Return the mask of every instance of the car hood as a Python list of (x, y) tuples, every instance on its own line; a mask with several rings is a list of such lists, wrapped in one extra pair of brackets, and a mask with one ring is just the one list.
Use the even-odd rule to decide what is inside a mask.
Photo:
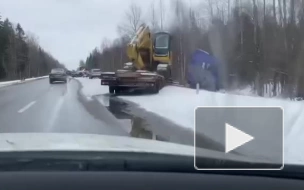
[[(25, 151), (88, 151), (121, 152), (137, 152), (154, 153), (175, 155), (194, 156), (194, 147), (190, 146), (166, 142), (144, 139), (130, 137), (110, 136), (106, 135), (84, 134), (54, 133), (2, 133), (0, 136), (0, 152)], [(222, 152), (215, 151), (204, 149), (198, 149), (197, 154), (199, 156), (217, 159), (221, 159), (239, 161), (264, 162), (272, 163), (271, 161), (262, 159), (255, 159), (253, 160), (247, 157), (233, 154), (226, 154)]]

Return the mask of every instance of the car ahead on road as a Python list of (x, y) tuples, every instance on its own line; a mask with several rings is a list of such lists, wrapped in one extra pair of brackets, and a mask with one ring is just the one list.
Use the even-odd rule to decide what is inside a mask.
[(62, 68), (55, 68), (53, 69), (52, 69), (50, 74), (49, 75), (49, 83), (51, 84), (56, 81), (61, 81), (65, 83), (67, 82), (67, 75), (64, 69)]
[(88, 77), (89, 76), (88, 72), (83, 72), (83, 76), (81, 77)]
[(82, 76), (78, 73), (80, 72), (75, 71), (72, 71), (71, 74), (72, 77), (79, 77)]
[(83, 71), (77, 71), (71, 76), (76, 77), (85, 77), (85, 75)]
[(89, 73), (89, 78), (91, 79), (96, 78), (100, 78), (101, 72), (101, 70), (99, 69), (91, 69), (91, 71)]

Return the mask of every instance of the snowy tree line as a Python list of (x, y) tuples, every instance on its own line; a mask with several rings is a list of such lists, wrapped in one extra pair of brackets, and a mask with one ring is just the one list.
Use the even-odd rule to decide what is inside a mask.
[[(94, 49), (84, 62), (87, 68), (98, 67), (106, 71), (113, 71), (121, 67), (123, 63), (128, 61), (125, 51), (128, 42), (141, 23), (145, 22), (150, 25), (152, 31), (167, 30), (173, 35), (173, 77), (182, 84), (186, 83), (187, 64), (191, 57), (191, 53), (198, 48), (207, 51), (222, 61), (221, 73), (224, 88), (228, 90), (250, 85), (258, 95), (270, 94), (274, 96), (280, 95), (286, 97), (304, 97), (304, 0), (222, 0), (218, 1), (206, 0), (194, 5), (189, 5), (188, 1), (178, 0), (170, 0), (170, 9), (162, 7), (162, 0), (152, 4), (148, 20), (143, 17), (143, 10), (135, 4), (130, 6), (124, 17), (124, 22), (117, 27), (121, 37), (113, 41), (104, 40), (99, 48)], [(165, 13), (174, 17), (174, 22), (163, 21)], [(264, 86), (270, 84), (271, 88), (265, 89)]]
[(42, 76), (46, 75), (50, 72), (51, 68), (58, 67), (65, 67), (61, 64), (50, 54), (40, 47), (37, 37), (33, 33), (26, 34), (23, 29), (19, 23), (15, 27), (7, 18), (3, 20), (0, 14), (0, 81), (18, 79), (22, 79), (26, 78)]

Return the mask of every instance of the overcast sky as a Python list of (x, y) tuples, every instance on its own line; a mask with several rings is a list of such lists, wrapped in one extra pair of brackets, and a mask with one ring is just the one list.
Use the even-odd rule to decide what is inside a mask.
[[(117, 25), (124, 20), (125, 12), (133, 2), (142, 8), (143, 19), (147, 21), (151, 21), (151, 8), (153, 0), (0, 0), (0, 15), (4, 18), (9, 18), (13, 24), (20, 23), (26, 33), (34, 33), (38, 38), (39, 43), (45, 50), (51, 54), (69, 69), (75, 69), (79, 64), (80, 59), (85, 59), (92, 50), (96, 47), (100, 47), (102, 40), (105, 38), (112, 40), (118, 37), (117, 29)], [(169, 11), (172, 10), (172, 0), (161, 0), (164, 7), (164, 22), (169, 22)], [(195, 8), (195, 4), (205, 0), (182, 0)], [(159, 7), (160, 0), (154, 0), (156, 15)]]
[(147, 13), (151, 8), (151, 0), (0, 0), (0, 13), (4, 19), (7, 17), (14, 23), (19, 22), (25, 31), (29, 31), (35, 34), (39, 37), (39, 42), (42, 47), (70, 69), (75, 69), (78, 65), (80, 59), (84, 59), (94, 47), (100, 46), (102, 39), (106, 38), (111, 39), (118, 37), (117, 26), (123, 19), (125, 12), (133, 1), (143, 8), (143, 13)]

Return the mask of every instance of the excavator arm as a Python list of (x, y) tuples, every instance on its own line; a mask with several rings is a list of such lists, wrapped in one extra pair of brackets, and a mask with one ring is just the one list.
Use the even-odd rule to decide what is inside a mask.
[(147, 70), (153, 72), (157, 71), (158, 64), (160, 64), (161, 68), (167, 68), (171, 66), (172, 55), (171, 50), (171, 34), (164, 32), (159, 32), (152, 35), (148, 26), (144, 24), (140, 26), (135, 35), (127, 46), (127, 55), (135, 68), (138, 70)]
[(152, 49), (153, 45), (152, 41), (151, 34), (149, 27), (144, 24), (140, 26), (135, 35), (127, 46), (127, 55), (132, 63), (135, 68), (136, 66), (136, 69), (141, 70), (148, 69), (152, 62)]

